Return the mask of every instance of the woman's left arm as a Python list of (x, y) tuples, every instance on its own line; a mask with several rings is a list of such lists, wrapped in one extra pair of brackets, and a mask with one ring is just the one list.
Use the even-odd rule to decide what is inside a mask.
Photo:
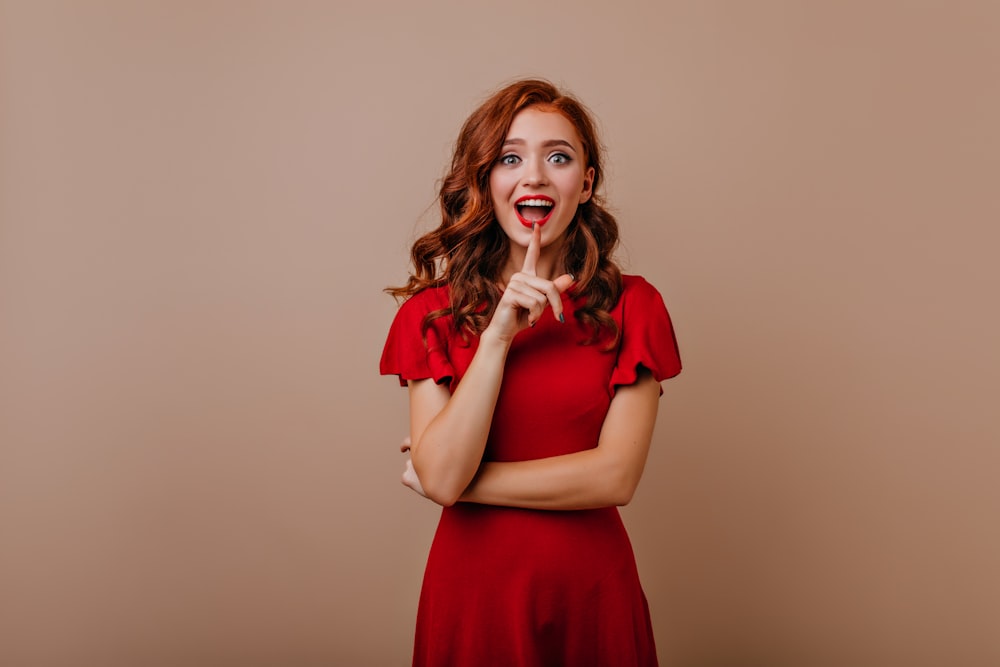
[(461, 497), (459, 501), (526, 508), (560, 510), (585, 509), (629, 504), (642, 475), (651, 441), (660, 395), (660, 386), (648, 370), (641, 367), (637, 381), (630, 385), (618, 386), (605, 419), (596, 448), (550, 458), (513, 462), (488, 462), (483, 464), (473, 481)]

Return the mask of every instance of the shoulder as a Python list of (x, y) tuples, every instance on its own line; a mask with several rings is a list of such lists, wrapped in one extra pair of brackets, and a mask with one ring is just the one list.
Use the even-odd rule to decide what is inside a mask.
[(671, 329), (670, 315), (664, 300), (659, 290), (642, 276), (623, 274), (623, 289), (612, 315), (617, 319), (622, 328), (623, 335), (628, 335), (628, 329), (637, 327), (644, 328), (650, 327)]
[(444, 378), (455, 376), (447, 355), (447, 317), (439, 318), (431, 322), (429, 327), (424, 326), (426, 315), (449, 306), (449, 292), (446, 286), (424, 289), (408, 298), (399, 308), (390, 326), (380, 362), (380, 372), (384, 375), (399, 375), (401, 384), (405, 385), (407, 380), (433, 377), (439, 384)]
[(658, 290), (642, 276), (636, 275), (622, 274), (623, 289), (620, 298), (620, 304), (623, 305), (627, 303), (644, 303), (649, 304), (662, 303), (662, 296)]
[[(424, 321), (428, 314), (449, 308), (450, 302), (448, 286), (426, 288), (407, 298), (399, 307), (390, 326), (389, 337), (390, 342), (400, 338), (407, 339), (414, 336), (421, 340), (425, 335)], [(451, 318), (446, 316), (445, 318), (437, 318), (431, 322), (431, 329), (441, 329), (445, 321)]]
[(672, 377), (681, 371), (680, 357), (672, 323), (660, 292), (641, 276), (623, 275), (623, 290), (616, 309), (621, 328), (621, 336), (617, 363), (610, 387), (613, 394), (615, 386), (634, 383), (638, 379), (637, 368), (641, 366), (650, 370), (657, 381)]

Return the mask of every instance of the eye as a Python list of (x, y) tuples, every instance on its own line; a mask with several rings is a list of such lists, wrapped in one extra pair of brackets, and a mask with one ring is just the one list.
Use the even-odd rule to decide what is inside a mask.
[(549, 158), (550, 161), (555, 164), (565, 164), (571, 161), (571, 157), (566, 154), (561, 152), (552, 154)]
[(518, 155), (512, 154), (508, 154), (503, 156), (499, 159), (498, 163), (505, 166), (512, 166), (518, 164), (521, 160)]

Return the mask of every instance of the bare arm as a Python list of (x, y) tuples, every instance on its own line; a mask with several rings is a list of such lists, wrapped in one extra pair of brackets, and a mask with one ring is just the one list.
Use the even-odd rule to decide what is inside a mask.
[(457, 501), (479, 470), (501, 383), (508, 350), (515, 335), (538, 319), (545, 308), (551, 306), (557, 318), (562, 312), (560, 293), (572, 285), (572, 277), (564, 275), (552, 282), (535, 276), (535, 268), (540, 252), (540, 228), (535, 228), (528, 247), (523, 268), (511, 278), (487, 328), (480, 337), (478, 349), (454, 395), (428, 379), (410, 382), (410, 429), (412, 466), (426, 496), (442, 505), (450, 505)]
[(479, 473), (460, 500), (485, 504), (556, 510), (583, 509), (627, 504), (631, 499), (643, 472), (655, 422), (659, 398), (659, 384), (646, 369), (642, 369), (635, 384), (619, 387), (607, 414), (596, 448), (575, 453), (543, 459), (514, 462), (494, 462), (483, 464)]
[(409, 382), (411, 457), (412, 464), (427, 497), (442, 505), (452, 505), (478, 470), (489, 431), (502, 377), (508, 347), (500, 343), (481, 339), (479, 348), (462, 381), (452, 396), (446, 387), (438, 385), (431, 379)]

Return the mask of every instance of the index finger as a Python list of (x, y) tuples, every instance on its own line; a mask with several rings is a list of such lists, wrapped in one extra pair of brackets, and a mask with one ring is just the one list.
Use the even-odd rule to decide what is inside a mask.
[(531, 238), (528, 245), (523, 266), (521, 272), (528, 275), (536, 275), (536, 267), (538, 259), (540, 255), (540, 249), (541, 227), (536, 223), (532, 225)]

